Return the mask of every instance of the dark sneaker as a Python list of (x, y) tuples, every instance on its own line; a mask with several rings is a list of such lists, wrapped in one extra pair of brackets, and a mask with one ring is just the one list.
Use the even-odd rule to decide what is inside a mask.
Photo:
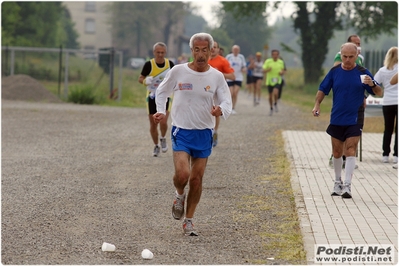
[(333, 191), (331, 194), (331, 196), (341, 196), (342, 192), (342, 187), (343, 185), (341, 180), (341, 182), (335, 181)]
[(176, 195), (173, 203), (172, 210), (172, 215), (174, 219), (178, 220), (182, 219), (182, 218), (184, 214), (185, 194), (182, 196), (178, 196)]
[(184, 233), (186, 236), (198, 236), (198, 234), (194, 229), (194, 223), (193, 225), (192, 220), (189, 220), (185, 219), (183, 223), (183, 227)]
[(345, 183), (342, 190), (342, 198), (352, 198), (351, 191), (351, 184)]
[(157, 144), (154, 148), (153, 152), (153, 156), (156, 157), (159, 155), (160, 151), (160, 148)]
[(164, 153), (168, 151), (168, 146), (166, 142), (166, 138), (160, 138), (160, 141), (163, 154)]

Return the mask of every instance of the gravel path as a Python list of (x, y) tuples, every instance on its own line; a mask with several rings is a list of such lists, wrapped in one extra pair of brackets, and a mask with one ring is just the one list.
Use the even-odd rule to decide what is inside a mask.
[[(184, 237), (182, 231), (181, 222), (171, 218), (171, 206), (174, 190), (172, 182), (173, 170), (171, 149), (157, 158), (152, 157), (152, 148), (146, 111), (141, 109), (76, 105), (51, 103), (37, 103), (2, 100), (2, 264), (254, 264), (274, 255), (262, 246), (268, 241), (258, 233), (268, 228), (273, 231), (281, 221), (270, 211), (253, 208), (244, 208), (242, 200), (246, 197), (259, 197), (276, 192), (273, 184), (261, 183), (259, 177), (274, 174), (268, 164), (278, 147), (270, 138), (286, 129), (309, 130), (315, 129), (324, 130), (325, 124), (303, 113), (292, 107), (282, 105), (279, 113), (269, 117), (266, 100), (255, 108), (245, 92), (240, 92), (236, 115), (221, 123), (219, 134), (219, 144), (210, 156), (204, 180), (202, 197), (196, 212), (195, 223), (200, 237)], [(100, 251), (103, 241), (116, 245), (116, 252), (108, 253)], [(140, 253), (146, 247), (154, 253), (154, 260), (143, 260)], [(269, 263), (284, 264), (296, 263), (281, 259)]]

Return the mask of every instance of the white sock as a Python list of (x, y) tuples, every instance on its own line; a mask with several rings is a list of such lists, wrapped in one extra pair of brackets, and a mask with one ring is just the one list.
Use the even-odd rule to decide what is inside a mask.
[(338, 159), (334, 157), (333, 159), (333, 163), (335, 175), (335, 178), (336, 182), (342, 182), (341, 177), (343, 161), (342, 157), (338, 158)]
[(345, 174), (345, 183), (350, 184), (351, 184), (351, 182), (352, 178), (356, 163), (356, 158), (353, 156), (349, 156), (351, 157), (346, 157)]
[(184, 196), (184, 192), (181, 196), (176, 190), (175, 192), (176, 196), (180, 198), (183, 198)]

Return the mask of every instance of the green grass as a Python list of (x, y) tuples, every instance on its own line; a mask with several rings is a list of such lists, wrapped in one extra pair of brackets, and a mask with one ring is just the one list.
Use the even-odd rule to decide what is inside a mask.
[[(103, 73), (96, 60), (86, 60), (72, 55), (69, 57), (68, 82), (68, 94), (73, 93), (73, 88), (80, 87), (85, 87), (85, 93), (95, 97), (91, 104), (110, 106), (116, 106), (138, 108), (144, 108), (146, 104), (145, 100), (146, 90), (143, 85), (138, 82), (138, 78), (141, 70), (135, 70), (124, 68), (122, 71), (122, 90), (121, 101), (118, 101), (117, 93), (115, 98), (110, 98), (111, 92), (117, 88), (119, 83), (119, 67), (115, 67), (113, 87), (114, 88), (110, 89), (110, 80), (109, 75)], [(43, 53), (38, 54), (30, 52), (16, 53), (15, 65), (17, 74), (26, 74), (38, 80), (50, 91), (65, 101), (67, 101), (70, 96), (65, 97), (64, 70), (62, 72), (61, 85), (58, 84), (58, 73), (59, 65), (58, 58), (55, 54)], [(286, 84), (283, 90), (282, 99), (285, 103), (298, 108), (305, 113), (310, 113), (313, 108), (315, 96), (318, 88), (318, 84), (310, 85), (304, 85), (303, 72), (303, 68), (290, 68), (285, 75)], [(373, 117), (371, 118), (365, 118), (364, 132), (383, 132), (384, 128), (382, 117)], [(326, 96), (321, 106), (321, 110), (322, 114), (329, 114), (331, 109), (331, 96)], [(329, 115), (322, 115), (319, 119), (324, 120), (328, 123)], [(263, 95), (269, 95), (265, 85), (262, 88)], [(90, 90), (88, 94), (86, 90)]]
[[(314, 106), (314, 102), (317, 90), (319, 84), (308, 85), (304, 85), (303, 76), (303, 69), (298, 69), (294, 68), (288, 70), (285, 76), (286, 84), (283, 90), (282, 99), (285, 103), (298, 108), (302, 111), (310, 114)], [(382, 117), (366, 117), (364, 125), (363, 132), (382, 133), (384, 130), (384, 122)], [(320, 107), (323, 115), (318, 119), (324, 120), (328, 125), (329, 119), (329, 115), (331, 110), (332, 104), (332, 94), (325, 97)]]

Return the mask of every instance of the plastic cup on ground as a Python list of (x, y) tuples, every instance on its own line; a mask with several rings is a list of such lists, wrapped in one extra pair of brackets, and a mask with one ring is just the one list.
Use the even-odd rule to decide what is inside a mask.
[(153, 258), (153, 254), (150, 250), (146, 249), (144, 249), (141, 254), (143, 259), (151, 259)]
[(102, 246), (102, 251), (107, 252), (114, 252), (116, 249), (115, 245), (108, 243), (104, 242)]
[(360, 76), (361, 82), (364, 83), (364, 80), (367, 75), (365, 74), (361, 75)]

